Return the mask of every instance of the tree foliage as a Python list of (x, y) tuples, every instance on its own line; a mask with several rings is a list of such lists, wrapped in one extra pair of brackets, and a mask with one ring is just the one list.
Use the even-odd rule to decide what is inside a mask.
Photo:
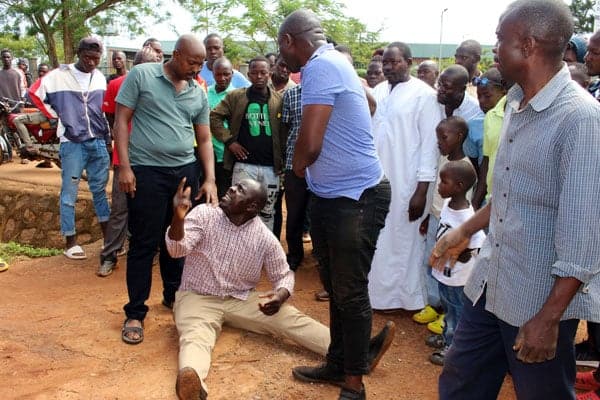
[(593, 12), (594, 0), (572, 0), (572, 1), (569, 7), (573, 15), (574, 19), (575, 29), (574, 29), (576, 33), (589, 33), (593, 32), (594, 28), (594, 17)]
[(276, 46), (277, 32), (281, 24), (287, 15), (300, 8), (307, 8), (316, 13), (320, 18), (327, 36), (339, 44), (344, 44), (352, 49), (355, 61), (362, 63), (366, 62), (370, 59), (372, 51), (379, 46), (378, 39), (379, 31), (374, 32), (368, 31), (366, 25), (355, 18), (344, 15), (345, 5), (335, 0), (223, 0), (219, 1), (201, 0), (178, 0), (180, 4), (194, 15), (197, 24), (193, 29), (200, 32), (217, 32), (223, 35), (228, 55), (234, 61), (277, 50)]
[[(168, 18), (169, 14), (165, 13), (159, 18), (155, 12), (159, 0), (4, 0), (0, 0), (0, 22), (5, 33), (19, 34), (22, 26), (26, 26), (26, 35), (37, 37), (43, 50), (47, 55), (52, 65), (57, 66), (61, 60), (67, 63), (74, 61), (77, 43), (80, 39), (93, 32), (101, 36), (111, 33), (116, 28), (138, 34), (143, 32), (143, 18), (152, 17), (157, 21)], [(60, 54), (64, 51), (64, 57), (59, 59)]]

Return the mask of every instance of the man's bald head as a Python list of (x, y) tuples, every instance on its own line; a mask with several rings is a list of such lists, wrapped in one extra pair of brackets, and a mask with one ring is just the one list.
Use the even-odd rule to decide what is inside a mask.
[(199, 38), (192, 34), (184, 34), (179, 37), (175, 44), (174, 49), (175, 51), (184, 52), (187, 54), (196, 54), (200, 52), (205, 55), (205, 49), (203, 43)]
[(454, 84), (459, 85), (464, 85), (466, 86), (469, 81), (469, 74), (466, 68), (461, 65), (456, 64), (448, 67), (441, 74), (448, 79)]
[(301, 67), (305, 65), (314, 52), (322, 45), (326, 43), (326, 38), (322, 27), (318, 17), (312, 11), (305, 9), (299, 9), (290, 14), (283, 22), (278, 33), (278, 42), (280, 53), (291, 72), (299, 72)]
[(307, 9), (300, 9), (291, 13), (283, 22), (279, 30), (279, 34), (289, 34), (295, 37), (299, 37), (304, 38), (309, 41), (315, 36), (322, 40), (326, 40), (320, 21), (315, 13)]
[(250, 196), (251, 200), (256, 202), (257, 214), (263, 209), (266, 204), (268, 196), (266, 186), (255, 180), (247, 179), (245, 182), (247, 186), (247, 190), (250, 192)]
[(205, 48), (201, 40), (194, 35), (190, 34), (184, 34), (177, 39), (173, 52), (173, 57), (169, 62), (169, 66), (176, 79), (183, 80), (187, 80), (194, 79), (200, 70), (204, 61), (206, 53)]

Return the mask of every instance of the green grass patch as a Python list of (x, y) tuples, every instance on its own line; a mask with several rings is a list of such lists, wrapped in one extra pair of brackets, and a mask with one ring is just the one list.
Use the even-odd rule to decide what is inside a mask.
[(0, 243), (0, 258), (2, 258), (6, 261), (9, 262), (16, 257), (21, 256), (25, 256), (31, 258), (47, 257), (62, 254), (62, 249), (46, 248), (40, 248), (27, 245), (21, 244), (14, 242), (9, 242), (7, 243)]

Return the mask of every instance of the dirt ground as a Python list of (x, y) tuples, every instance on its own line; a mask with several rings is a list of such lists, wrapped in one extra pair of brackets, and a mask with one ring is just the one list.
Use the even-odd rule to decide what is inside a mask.
[[(0, 274), (0, 399), (175, 399), (175, 380), (177, 372), (177, 335), (170, 310), (161, 305), (161, 282), (157, 266), (154, 271), (152, 292), (148, 303), (150, 310), (145, 322), (145, 341), (136, 347), (121, 342), (120, 331), (124, 316), (122, 308), (127, 299), (125, 280), (125, 258), (119, 259), (119, 268), (108, 278), (99, 278), (95, 276), (101, 242), (84, 246), (89, 258), (84, 261), (71, 261), (62, 256), (39, 259), (17, 259), (12, 262), (9, 270)], [(330, 386), (297, 382), (291, 377), (291, 368), (298, 365), (312, 365), (322, 362), (320, 357), (293, 344), (274, 338), (225, 327), (213, 352), (212, 366), (207, 380), (209, 399), (274, 400), (296, 400), (337, 399), (338, 389)], [(388, 319), (394, 320), (398, 328), (393, 344), (375, 371), (365, 381), (370, 400), (437, 399), (437, 378), (442, 368), (430, 364), (427, 359), (431, 351), (424, 343), (428, 329), (412, 322), (410, 311), (391, 315), (375, 315), (373, 331), (377, 332)], [(314, 259), (309, 256), (296, 274), (296, 291), (290, 302), (307, 314), (328, 324), (328, 305), (314, 300), (314, 295), (320, 288)], [(45, 170), (43, 180), (33, 164), (23, 165), (13, 163), (0, 166), (0, 181), (12, 180), (40, 185), (59, 185), (59, 169)], [(506, 400), (515, 397), (508, 377), (499, 399)], [(262, 282), (260, 288), (269, 289), (268, 282)], [(310, 243), (304, 249), (310, 254)]]

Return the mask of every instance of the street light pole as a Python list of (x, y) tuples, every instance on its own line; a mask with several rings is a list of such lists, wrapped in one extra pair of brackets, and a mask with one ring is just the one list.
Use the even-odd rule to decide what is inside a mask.
[(449, 8), (445, 8), (441, 11), (440, 18), (440, 29), (439, 48), (438, 67), (441, 71), (442, 67), (441, 63), (442, 55), (442, 49), (443, 29), (443, 22), (444, 14), (448, 9)]

